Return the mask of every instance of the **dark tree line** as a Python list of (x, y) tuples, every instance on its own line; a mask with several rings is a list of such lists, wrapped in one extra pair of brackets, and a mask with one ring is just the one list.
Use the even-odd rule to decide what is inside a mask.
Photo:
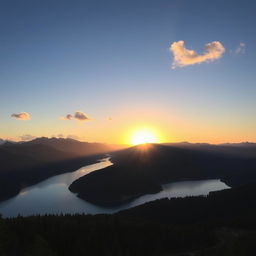
[(252, 184), (238, 188), (213, 193), (206, 197), (194, 197), (174, 199), (162, 199), (111, 215), (64, 215), (56, 216), (52, 215), (42, 216), (21, 217), (6, 219), (0, 218), (0, 255), (19, 255), (23, 256), (54, 255), (62, 256), (71, 255), (90, 255), (94, 256), (105, 255), (121, 256), (126, 255), (132, 256), (151, 255), (161, 256), (170, 255), (184, 255), (207, 256), (216, 255), (248, 256), (255, 255), (256, 243), (256, 185)]

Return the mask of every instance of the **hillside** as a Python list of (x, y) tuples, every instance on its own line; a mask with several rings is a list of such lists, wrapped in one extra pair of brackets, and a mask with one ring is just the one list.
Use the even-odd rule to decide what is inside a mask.
[(91, 202), (104, 205), (119, 204), (144, 194), (160, 192), (162, 184), (181, 180), (220, 179), (231, 186), (236, 186), (256, 181), (256, 158), (253, 154), (254, 148), (246, 148), (247, 154), (244, 153), (244, 148), (240, 148), (240, 152), (232, 148), (223, 152), (223, 147), (214, 146), (211, 150), (199, 147), (190, 147), (179, 145), (168, 145), (149, 144), (134, 147), (116, 152), (112, 156), (112, 161), (114, 165), (98, 171), (88, 174), (73, 182), (70, 186), (71, 191), (77, 193), (79, 197)]
[(41, 181), (52, 176), (77, 169), (84, 165), (94, 162), (101, 157), (104, 153), (112, 151), (114, 147), (102, 144), (98, 145), (93, 144), (90, 151), (90, 143), (85, 143), (68, 139), (55, 139), (40, 138), (33, 141), (19, 144), (14, 144), (8, 142), (0, 146), (0, 159), (1, 163), (0, 176), (0, 200), (4, 200), (15, 195), (23, 188)]

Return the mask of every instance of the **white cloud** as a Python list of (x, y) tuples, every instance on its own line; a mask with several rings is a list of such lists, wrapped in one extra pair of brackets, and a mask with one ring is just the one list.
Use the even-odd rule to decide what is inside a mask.
[(218, 41), (214, 41), (210, 43), (205, 44), (204, 49), (204, 53), (200, 55), (196, 51), (187, 49), (185, 46), (185, 42), (181, 40), (182, 41), (173, 42), (170, 46), (170, 48), (169, 48), (173, 55), (173, 59), (172, 68), (181, 67), (197, 64), (199, 63), (213, 61), (222, 57), (222, 56), (225, 51), (225, 49), (222, 44)]
[(29, 114), (26, 112), (22, 112), (17, 114), (15, 113), (10, 116), (18, 120), (30, 120), (31, 119)]

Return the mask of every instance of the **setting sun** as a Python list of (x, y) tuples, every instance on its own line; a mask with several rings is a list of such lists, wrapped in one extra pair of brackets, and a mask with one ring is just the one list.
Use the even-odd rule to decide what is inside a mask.
[(130, 141), (131, 141), (131, 144), (135, 145), (147, 143), (157, 143), (158, 141), (158, 139), (154, 131), (149, 129), (143, 128), (144, 129), (139, 129), (135, 131), (132, 133)]

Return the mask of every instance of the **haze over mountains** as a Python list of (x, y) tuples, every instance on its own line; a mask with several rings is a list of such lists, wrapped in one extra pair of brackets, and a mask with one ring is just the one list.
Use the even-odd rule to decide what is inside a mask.
[(241, 156), (250, 157), (255, 157), (256, 155), (256, 143), (249, 142), (233, 143), (212, 144), (206, 143), (197, 143), (181, 142), (179, 143), (165, 143), (162, 145), (174, 146), (178, 147), (191, 149), (195, 150), (199, 150), (213, 152), (220, 152), (224, 154), (236, 156), (241, 157)]
[(0, 146), (0, 160), (1, 164), (0, 179), (0, 199), (5, 199), (18, 193), (21, 188), (35, 183), (54, 175), (73, 170), (91, 162), (97, 158), (101, 158), (96, 155), (108, 153), (120, 148), (120, 146), (97, 143), (89, 143), (77, 141), (72, 139), (52, 138), (48, 138), (42, 137), (28, 142), (18, 143), (6, 142)]
[(115, 145), (100, 143), (93, 143), (83, 142), (76, 140), (68, 138), (64, 139), (65, 138), (58, 138), (52, 137), (54, 138), (40, 137), (42, 138), (37, 138), (33, 140), (26, 143), (26, 145), (39, 145), (37, 144), (50, 146), (56, 149), (56, 150), (63, 151), (79, 156), (86, 156), (95, 154), (104, 153), (119, 149), (124, 146), (119, 145)]

